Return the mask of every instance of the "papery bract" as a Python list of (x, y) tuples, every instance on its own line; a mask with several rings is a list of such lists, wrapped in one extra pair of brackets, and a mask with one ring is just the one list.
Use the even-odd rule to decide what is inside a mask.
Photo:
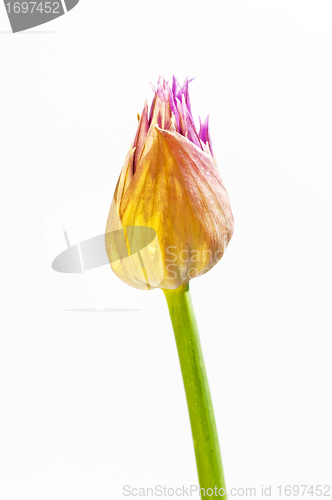
[[(188, 89), (188, 79), (181, 88), (174, 77), (172, 86), (160, 77), (150, 112), (146, 102), (139, 120), (137, 132), (121, 172), (116, 188), (106, 227), (106, 250), (109, 256), (117, 251), (113, 238), (111, 247), (109, 233), (122, 228), (126, 234), (127, 256), (111, 263), (112, 269), (123, 281), (132, 286), (144, 290), (154, 288), (174, 289), (211, 269), (221, 258), (233, 232), (233, 218), (227, 193), (220, 176), (213, 156), (208, 117), (197, 132), (192, 115)], [(141, 230), (126, 232), (126, 227), (137, 228), (147, 227), (156, 230), (156, 239), (145, 247)]]

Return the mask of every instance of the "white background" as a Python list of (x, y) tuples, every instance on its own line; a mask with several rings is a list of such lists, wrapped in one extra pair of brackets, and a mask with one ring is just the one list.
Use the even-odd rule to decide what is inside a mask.
[[(195, 117), (210, 114), (212, 139), (221, 174), (230, 196), (236, 224), (235, 233), (223, 259), (208, 275), (190, 282), (214, 404), (228, 488), (255, 487), (260, 497), (261, 485), (271, 485), (277, 498), (277, 485), (332, 484), (331, 328), (332, 8), (331, 1), (174, 1), (130, 0), (82, 2), (64, 17), (25, 33), (12, 35), (4, 6), (0, 6), (0, 38), (1, 290), (0, 497), (5, 500), (101, 500), (122, 498), (122, 485), (146, 487), (161, 484), (169, 487), (197, 484), (195, 461), (183, 387), (171, 325), (162, 291), (142, 292), (126, 286), (104, 267), (108, 282), (106, 311), (98, 313), (88, 276), (57, 274), (52, 269), (43, 226), (49, 215), (64, 205), (114, 188), (137, 125), (136, 113), (141, 111), (145, 97), (152, 101), (150, 82), (156, 82), (159, 75), (196, 78), (191, 84), (191, 98)], [(72, 222), (93, 237), (105, 228), (109, 203), (94, 221), (83, 208)]]

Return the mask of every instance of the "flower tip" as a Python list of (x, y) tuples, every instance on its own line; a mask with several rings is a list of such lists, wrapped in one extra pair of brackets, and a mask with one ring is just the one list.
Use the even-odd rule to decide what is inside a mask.
[(156, 133), (159, 138), (164, 140), (166, 136), (168, 131), (167, 131), (162, 128), (157, 124), (155, 124), (154, 127), (156, 131)]
[(156, 131), (159, 136), (160, 137), (165, 138), (169, 136), (169, 135), (173, 135), (172, 132), (174, 131), (164, 129), (162, 128), (157, 124), (154, 125)]
[(156, 123), (154, 126), (155, 130), (162, 135), (164, 135), (165, 130), (163, 129)]

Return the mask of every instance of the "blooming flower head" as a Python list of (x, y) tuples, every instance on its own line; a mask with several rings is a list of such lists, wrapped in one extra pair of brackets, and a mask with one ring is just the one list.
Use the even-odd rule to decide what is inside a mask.
[[(143, 290), (154, 288), (174, 289), (211, 269), (221, 258), (233, 232), (233, 218), (227, 193), (220, 176), (213, 156), (208, 117), (197, 129), (194, 123), (188, 91), (188, 78), (181, 87), (174, 77), (171, 86), (163, 77), (159, 79), (150, 111), (146, 102), (139, 120), (137, 131), (121, 172), (116, 188), (106, 227), (106, 249), (114, 272), (124, 281), (130, 285)], [(154, 230), (154, 241), (144, 242), (143, 227)], [(122, 228), (125, 237), (116, 241), (113, 232)], [(114, 252), (123, 257), (123, 244), (127, 246), (126, 257), (114, 260)]]

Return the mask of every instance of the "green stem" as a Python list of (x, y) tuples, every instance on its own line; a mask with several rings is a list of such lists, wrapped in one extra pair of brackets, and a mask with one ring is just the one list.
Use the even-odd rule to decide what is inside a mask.
[[(189, 414), (195, 451), (197, 468), (200, 487), (205, 490), (205, 499), (208, 494), (206, 489), (211, 488), (215, 492), (209, 498), (221, 498), (226, 499), (226, 490), (219, 444), (213, 408), (198, 331), (197, 325), (189, 290), (189, 284), (174, 290), (164, 290), (173, 327), (183, 379)], [(201, 498), (204, 494), (201, 489)]]

